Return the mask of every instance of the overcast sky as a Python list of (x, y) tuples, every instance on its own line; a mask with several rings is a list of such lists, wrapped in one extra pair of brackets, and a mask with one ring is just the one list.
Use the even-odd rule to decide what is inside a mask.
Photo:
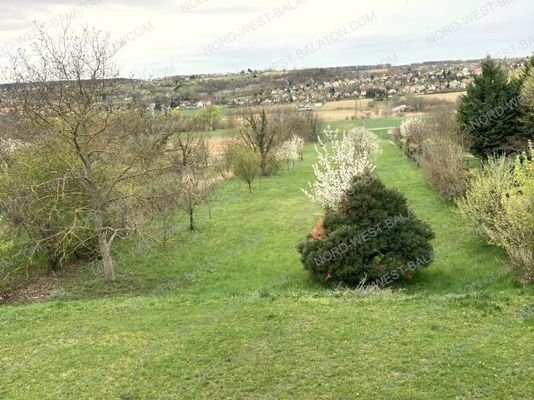
[(8, 54), (18, 47), (27, 46), (33, 36), (32, 21), (37, 21), (53, 32), (69, 14), (74, 24), (92, 26), (110, 33), (115, 40), (127, 42), (115, 58), (123, 76), (157, 77), (167, 75), (218, 72), (237, 72), (243, 69), (292, 68), (389, 63), (400, 64), (430, 60), (480, 58), (486, 55), (518, 57), (534, 53), (534, 2), (530, 0), (396, 0), (192, 0), (0, 0), (0, 63), (5, 63)]

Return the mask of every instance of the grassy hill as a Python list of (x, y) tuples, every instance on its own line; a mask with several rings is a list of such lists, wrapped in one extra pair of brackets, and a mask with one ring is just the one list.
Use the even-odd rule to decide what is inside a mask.
[(387, 185), (404, 192), (417, 215), (430, 223), (435, 232), (436, 262), (414, 276), (413, 281), (382, 292), (330, 291), (313, 282), (301, 266), (295, 245), (304, 238), (321, 212), (301, 191), (313, 177), (314, 148), (307, 146), (305, 160), (277, 177), (260, 180), (250, 195), (244, 185), (233, 179), (218, 190), (211, 206), (211, 220), (207, 206), (199, 212), (199, 229), (192, 233), (185, 230), (186, 222), (177, 213), (172, 246), (166, 249), (137, 241), (123, 242), (117, 252), (119, 278), (113, 285), (104, 284), (96, 270), (86, 267), (75, 275), (63, 275), (54, 299), (48, 303), (0, 307), (0, 399), (219, 399), (228, 398), (251, 399), (451, 399), (498, 398), (527, 399), (533, 398), (534, 298), (532, 289), (516, 287), (507, 273), (504, 253), (477, 240), (463, 225), (453, 206), (442, 201), (425, 181), (423, 174), (389, 141), (385, 128), (398, 124), (398, 120), (371, 121), (383, 149), (377, 172)]

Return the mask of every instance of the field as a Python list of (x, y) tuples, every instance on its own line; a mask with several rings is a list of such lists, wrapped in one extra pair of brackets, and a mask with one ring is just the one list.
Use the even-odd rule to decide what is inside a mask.
[(356, 101), (354, 100), (344, 100), (328, 102), (318, 109), (317, 113), (323, 120), (328, 121), (333, 121), (349, 119), (354, 116), (355, 112), (355, 102), (357, 102), (357, 110), (364, 110), (371, 104), (372, 100), (368, 99), (360, 99)]
[(451, 92), (447, 93), (438, 93), (423, 95), (424, 98), (435, 99), (441, 100), (445, 100), (456, 103), (455, 102), (459, 99), (458, 98), (462, 96), (466, 93), (464, 92)]
[[(322, 106), (321, 110), (327, 111), (344, 110), (350, 110), (354, 111), (355, 104), (355, 100), (342, 100), (336, 101), (328, 102)], [(364, 108), (368, 106), (372, 101), (371, 99), (358, 99), (357, 101), (358, 105)]]
[[(374, 109), (372, 99), (361, 99), (344, 100), (328, 102), (317, 110), (318, 115), (325, 121), (339, 121), (353, 118), (355, 114), (355, 106), (356, 108), (356, 114), (358, 118), (362, 118), (366, 112), (367, 113), (366, 117), (373, 119), (382, 119), (384, 116), (384, 107), (385, 103), (379, 103)], [(451, 92), (449, 93), (440, 93), (421, 95), (416, 95), (419, 97), (430, 100), (444, 100), (455, 104), (459, 97), (466, 93), (464, 92)], [(416, 115), (414, 112), (404, 116)]]
[[(412, 281), (381, 292), (324, 289), (304, 271), (295, 247), (311, 229), (321, 211), (301, 191), (313, 177), (314, 146), (307, 146), (304, 160), (278, 176), (255, 182), (252, 195), (238, 180), (231, 180), (219, 189), (210, 206), (199, 211), (199, 230), (189, 233), (182, 215), (176, 214), (173, 246), (163, 248), (131, 240), (117, 248), (118, 280), (105, 285), (98, 271), (86, 266), (76, 275), (61, 276), (55, 284), (51, 301), (41, 304), (26, 304), (0, 307), (0, 398), (5, 399), (424, 399), (533, 399), (534, 291), (515, 285), (507, 270), (505, 253), (480, 241), (463, 225), (454, 207), (439, 199), (422, 174), (390, 140), (386, 129), (399, 124), (400, 119), (362, 121), (379, 136), (382, 149), (377, 172), (384, 182), (405, 194), (413, 210), (435, 230), (436, 260), (430, 267), (417, 273)], [(341, 121), (332, 124), (341, 128), (349, 127), (355, 122)]]

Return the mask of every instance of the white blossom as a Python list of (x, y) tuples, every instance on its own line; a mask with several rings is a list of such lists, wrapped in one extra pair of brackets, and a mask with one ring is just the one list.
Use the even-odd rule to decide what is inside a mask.
[(410, 137), (418, 135), (424, 131), (426, 127), (426, 123), (424, 119), (417, 117), (412, 117), (404, 120), (400, 126), (400, 130), (401, 140), (404, 144)]
[(304, 147), (304, 139), (296, 135), (294, 135), (291, 139), (284, 142), (275, 150), (275, 158), (279, 161), (287, 162), (287, 163), (301, 159)]
[(11, 155), (12, 155), (17, 151), (27, 147), (27, 144), (21, 141), (16, 139), (4, 138), (0, 137), (0, 154)]
[(373, 171), (375, 167), (375, 159), (379, 152), (379, 145), (376, 136), (362, 126), (340, 134), (329, 126), (323, 132), (326, 142), (319, 138), (319, 145), (315, 146), (319, 161), (313, 167), (316, 178), (315, 183), (309, 183), (309, 191), (304, 191), (306, 195), (320, 204), (326, 209), (334, 209), (338, 207), (344, 193), (351, 188), (354, 178), (364, 175)]
[(19, 140), (7, 138), (2, 138), (0, 135), (0, 167), (7, 168), (8, 162), (11, 158), (16, 152), (25, 148), (29, 146), (29, 144)]

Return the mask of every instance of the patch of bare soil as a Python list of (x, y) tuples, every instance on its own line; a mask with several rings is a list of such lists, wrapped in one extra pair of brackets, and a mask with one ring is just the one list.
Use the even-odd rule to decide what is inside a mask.
[(17, 286), (7, 291), (0, 294), (0, 305), (15, 304), (29, 302), (41, 303), (51, 299), (63, 291), (60, 281), (55, 275), (49, 275), (47, 276), (43, 276), (36, 279), (20, 282)]

